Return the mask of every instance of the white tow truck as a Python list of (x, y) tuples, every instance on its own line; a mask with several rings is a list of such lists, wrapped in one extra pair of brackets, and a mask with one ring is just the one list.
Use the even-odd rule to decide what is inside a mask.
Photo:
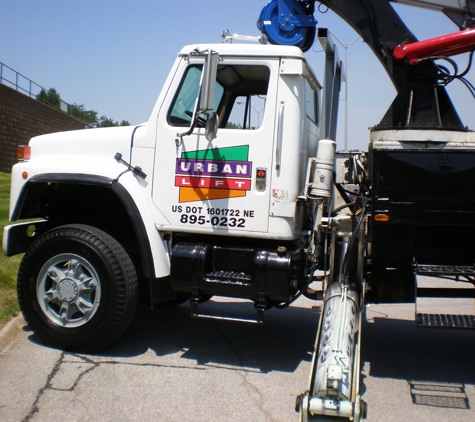
[[(130, 323), (139, 296), (147, 297), (151, 304), (177, 305), (189, 300), (193, 317), (234, 319), (230, 316), (202, 314), (200, 304), (216, 295), (252, 300), (256, 307), (255, 323), (263, 323), (265, 309), (286, 307), (301, 295), (323, 301), (309, 387), (296, 401), (301, 421), (360, 420), (367, 413), (359, 392), (361, 330), (364, 302), (413, 302), (424, 292), (415, 285), (415, 274), (450, 275), (474, 284), (475, 197), (462, 182), (475, 176), (475, 135), (462, 125), (443, 86), (452, 77), (435, 65), (435, 59), (463, 52), (473, 53), (473, 1), (400, 1), (414, 6), (440, 9), (460, 25), (461, 31), (448, 41), (433, 40), (423, 47), (401, 21), (388, 0), (321, 0), (353, 26), (378, 56), (394, 82), (398, 95), (380, 123), (371, 129), (370, 151), (335, 153), (336, 115), (342, 67), (329, 33), (321, 27), (317, 33), (326, 55), (325, 79), (321, 85), (304, 57), (317, 35), (313, 1), (273, 0), (262, 11), (258, 25), (263, 33), (260, 44), (234, 43), (188, 45), (180, 51), (147, 123), (137, 126), (58, 133), (36, 137), (19, 149), (19, 162), (12, 169), (10, 219), (32, 221), (5, 226), (3, 248), (6, 255), (25, 254), (18, 273), (18, 298), (26, 321), (43, 342), (66, 350), (91, 351), (112, 343)], [(475, 316), (459, 315), (453, 325), (473, 328)], [(417, 315), (419, 325), (449, 325), (430, 316)], [(469, 295), (474, 289), (457, 289)]]
[[(11, 220), (35, 217), (42, 219), (5, 227), (4, 250), (8, 256), (27, 251), (19, 272), (19, 299), (26, 319), (45, 342), (67, 349), (88, 350), (108, 344), (123, 331), (133, 312), (138, 291), (149, 293), (152, 304), (191, 301), (193, 315), (199, 315), (198, 304), (216, 294), (251, 299), (256, 303), (256, 321), (262, 321), (265, 308), (289, 305), (308, 285), (306, 248), (311, 244), (313, 211), (309, 209), (308, 194), (330, 196), (333, 169), (334, 141), (320, 139), (321, 86), (299, 47), (250, 44), (225, 43), (221, 44), (185, 46), (179, 54), (148, 122), (139, 126), (57, 133), (33, 138), (23, 149), (24, 157), (12, 169)], [(256, 104), (263, 108), (259, 121), (253, 121), (250, 114)], [(327, 155), (320, 165), (315, 159), (319, 142)]]

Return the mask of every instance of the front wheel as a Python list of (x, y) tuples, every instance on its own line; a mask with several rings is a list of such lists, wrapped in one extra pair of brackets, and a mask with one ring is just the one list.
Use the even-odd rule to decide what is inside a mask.
[(135, 310), (137, 295), (137, 277), (132, 261), (121, 245), (113, 238), (101, 230), (83, 225), (68, 225), (53, 229), (37, 239), (26, 253), (21, 263), (18, 275), (18, 297), (21, 309), (26, 321), (40, 339), (47, 344), (67, 350), (76, 351), (90, 351), (104, 347), (116, 339), (126, 328), (130, 322)]

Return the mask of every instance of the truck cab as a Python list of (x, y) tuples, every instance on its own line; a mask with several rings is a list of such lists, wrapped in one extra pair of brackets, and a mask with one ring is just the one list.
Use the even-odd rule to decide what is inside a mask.
[[(288, 306), (307, 286), (305, 249), (310, 241), (311, 227), (305, 193), (309, 183), (311, 160), (316, 157), (319, 143), (320, 85), (298, 47), (224, 43), (186, 46), (179, 53), (147, 123), (133, 127), (88, 130), (53, 134), (33, 138), (25, 149), (26, 153), (12, 171), (11, 220), (40, 218), (6, 227), (3, 247), (7, 255), (26, 252), (19, 278), (19, 296), (25, 316), (45, 342), (65, 348), (86, 350), (103, 346), (122, 332), (130, 318), (138, 292), (145, 293), (152, 303), (179, 303), (190, 298), (192, 315), (199, 316), (198, 305), (214, 295), (249, 299), (255, 302), (258, 322), (262, 322), (264, 311), (273, 306)], [(110, 331), (106, 318), (100, 316), (104, 305), (116, 308), (122, 322)], [(119, 306), (109, 291), (122, 282), (131, 303)], [(110, 274), (111, 263), (104, 266), (104, 248), (113, 251), (121, 282)], [(87, 330), (96, 323), (99, 330)]]

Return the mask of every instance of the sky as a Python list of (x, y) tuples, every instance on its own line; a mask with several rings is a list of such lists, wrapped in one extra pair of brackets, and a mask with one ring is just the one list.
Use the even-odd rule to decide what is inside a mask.
[[(209, 0), (203, 1), (122, 0), (0, 0), (0, 62), (45, 88), (55, 88), (67, 103), (83, 104), (86, 110), (93, 110), (116, 121), (128, 120), (132, 125), (147, 121), (177, 53), (185, 45), (200, 42), (220, 42), (223, 30), (244, 35), (261, 35), (256, 26), (259, 13), (268, 0)], [(387, 75), (375, 56), (349, 25), (330, 11), (323, 13), (316, 11), (317, 27), (327, 27), (336, 38), (340, 57), (344, 60), (346, 44), (348, 80), (348, 116), (345, 120), (345, 85), (341, 90), (337, 140), (338, 149), (343, 149), (345, 142), (345, 122), (348, 122), (348, 148), (366, 151), (369, 138), (368, 128), (379, 122), (395, 96), (395, 91)], [(457, 27), (441, 13), (399, 5), (393, 5), (406, 24), (420, 40), (457, 31)], [(474, 99), (459, 81), (455, 81), (448, 86), (448, 91), (465, 125), (475, 130)], [(324, 55), (317, 41), (306, 54), (308, 61), (322, 84)], [(466, 68), (468, 54), (456, 56), (462, 70)], [(466, 77), (475, 83), (475, 67)], [(4, 68), (3, 77), (9, 77), (8, 69)]]

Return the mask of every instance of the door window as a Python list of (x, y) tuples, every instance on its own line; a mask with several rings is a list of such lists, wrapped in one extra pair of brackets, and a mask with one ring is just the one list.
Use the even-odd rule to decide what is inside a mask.
[[(173, 103), (168, 116), (168, 123), (173, 126), (190, 126), (195, 108), (201, 78), (202, 66), (192, 66), (187, 69), (186, 73), (177, 95)], [(217, 81), (215, 88), (214, 108), (213, 111), (216, 111), (224, 90), (222, 86)], [(206, 117), (206, 115), (200, 115), (198, 119), (198, 126), (201, 126), (201, 124)]]
[[(219, 119), (219, 128), (244, 129), (258, 129), (263, 123), (270, 73), (270, 69), (263, 65), (220, 65), (218, 68), (213, 111), (217, 112)], [(193, 65), (188, 68), (168, 114), (168, 123), (173, 126), (190, 126), (196, 104), (202, 70), (202, 66)], [(197, 125), (204, 126), (206, 115), (199, 115)]]

